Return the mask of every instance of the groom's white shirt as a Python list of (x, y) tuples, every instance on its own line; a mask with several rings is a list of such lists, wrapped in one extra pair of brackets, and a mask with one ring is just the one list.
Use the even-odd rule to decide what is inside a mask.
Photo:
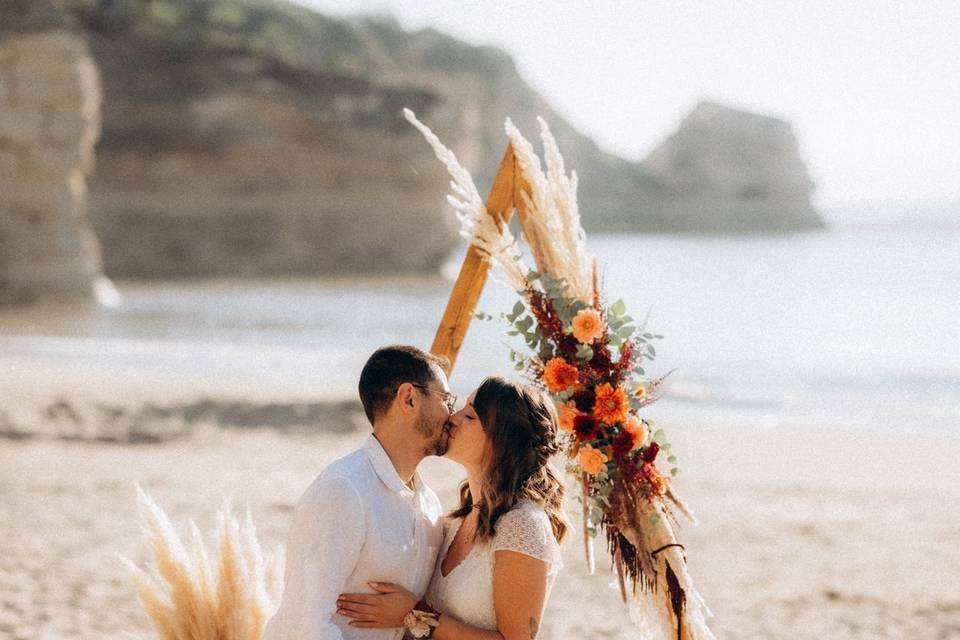
[(421, 598), (428, 586), (443, 537), (441, 504), (435, 494), (415, 472), (413, 491), (405, 485), (379, 441), (372, 434), (360, 449), (334, 462), (324, 470), (307, 489), (297, 504), (288, 536), (283, 593), (278, 611), (267, 623), (263, 640), (390, 640), (403, 637), (403, 629), (360, 629), (348, 626), (350, 619), (336, 614), (336, 599), (342, 593), (375, 593), (368, 585), (368, 580), (397, 583)]

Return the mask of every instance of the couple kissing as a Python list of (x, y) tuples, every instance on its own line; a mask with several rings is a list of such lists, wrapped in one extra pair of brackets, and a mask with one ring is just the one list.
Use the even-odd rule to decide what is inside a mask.
[[(563, 485), (547, 461), (557, 451), (557, 415), (549, 397), (538, 389), (497, 377), (486, 378), (458, 410), (445, 373), (448, 361), (411, 346), (391, 345), (374, 351), (362, 369), (358, 393), (373, 431), (361, 448), (329, 464), (303, 493), (294, 511), (289, 533), (281, 603), (265, 629), (264, 640), (328, 640), (424, 638), (468, 640), (526, 640), (536, 638), (553, 582), (562, 565), (560, 547), (569, 526), (562, 511)], [(427, 456), (443, 456), (463, 466), (466, 476), (460, 487), (459, 504), (445, 516), (435, 492), (425, 484), (416, 467)]]

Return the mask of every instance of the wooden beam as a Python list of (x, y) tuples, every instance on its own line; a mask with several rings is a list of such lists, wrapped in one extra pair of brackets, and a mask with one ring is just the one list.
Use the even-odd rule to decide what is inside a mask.
[[(473, 317), (489, 271), (490, 263), (484, 260), (479, 251), (472, 244), (468, 250), (435, 336), (431, 350), (433, 354), (444, 356), (449, 360), (449, 366), (446, 373), (450, 376), (470, 323)], [(493, 182), (486, 203), (486, 208), (489, 214), (495, 217), (503, 224), (508, 224), (514, 209), (515, 182), (517, 170), (515, 156), (509, 143)]]

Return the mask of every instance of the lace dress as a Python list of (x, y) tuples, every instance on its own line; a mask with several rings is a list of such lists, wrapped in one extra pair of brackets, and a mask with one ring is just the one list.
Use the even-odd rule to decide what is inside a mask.
[(548, 572), (545, 600), (549, 597), (554, 580), (562, 565), (560, 548), (554, 537), (548, 516), (542, 508), (530, 502), (522, 502), (497, 520), (494, 538), (484, 543), (475, 543), (465, 558), (446, 575), (442, 576), (442, 562), (463, 520), (446, 520), (444, 524), (445, 537), (425, 599), (436, 609), (472, 626), (487, 630), (497, 630), (493, 593), (493, 571), (496, 550), (508, 550), (522, 553), (547, 562)]

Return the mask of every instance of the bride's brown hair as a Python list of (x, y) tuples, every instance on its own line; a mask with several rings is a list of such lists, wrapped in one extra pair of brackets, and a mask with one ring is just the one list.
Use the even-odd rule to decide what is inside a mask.
[[(484, 493), (476, 503), (478, 518), (476, 540), (489, 540), (495, 533), (497, 520), (522, 500), (529, 500), (542, 507), (549, 517), (555, 539), (561, 543), (569, 527), (562, 510), (564, 486), (548, 463), (550, 457), (559, 451), (557, 440), (557, 415), (551, 400), (540, 390), (498, 377), (489, 377), (484, 380), (476, 391), (473, 406), (491, 443), (491, 448), (485, 461), (484, 478)], [(465, 480), (460, 487), (460, 507), (450, 515), (461, 519), (469, 514), (476, 504)]]

